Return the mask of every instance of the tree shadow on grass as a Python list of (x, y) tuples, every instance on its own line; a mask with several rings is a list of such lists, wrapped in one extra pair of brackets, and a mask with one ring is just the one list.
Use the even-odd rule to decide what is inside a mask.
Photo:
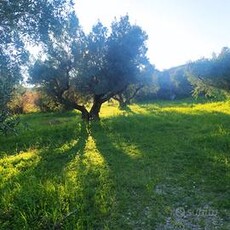
[(59, 143), (48, 148), (40, 149), (39, 155), (40, 159), (32, 167), (25, 166), (1, 187), (0, 225), (3, 229), (30, 228), (32, 225), (34, 229), (71, 229), (75, 228), (86, 229), (156, 229), (158, 223), (165, 220), (177, 207), (200, 208), (207, 204), (218, 210), (226, 223), (227, 221), (224, 209), (229, 210), (229, 178), (226, 174), (228, 169), (223, 160), (228, 158), (229, 116), (221, 113), (215, 114), (204, 113), (192, 115), (173, 112), (165, 112), (157, 115), (134, 115), (105, 119), (100, 123), (92, 125), (90, 132), (84, 122), (75, 139), (67, 137), (64, 142), (62, 137)]
[[(181, 207), (194, 210), (210, 207), (218, 211), (219, 215), (219, 227), (224, 226), (226, 227), (229, 220), (228, 215), (230, 207), (229, 199), (230, 177), (229, 159), (230, 145), (230, 131), (229, 115), (222, 113), (207, 113), (185, 114), (171, 111), (169, 112), (164, 112), (158, 115), (129, 116), (127, 120), (122, 117), (106, 120), (104, 127), (108, 127), (106, 132), (109, 137), (107, 141), (112, 143), (116, 146), (123, 142), (131, 146), (135, 146), (141, 154), (140, 158), (135, 160), (133, 163), (140, 174), (136, 175), (131, 168), (130, 180), (134, 174), (138, 184), (138, 178), (148, 178), (148, 180), (143, 180), (149, 193), (150, 197), (147, 214), (154, 227), (154, 216), (158, 216), (158, 223), (161, 215), (167, 217), (166, 212), (170, 216), (177, 207)], [(106, 150), (103, 151), (103, 142), (97, 146), (106, 156)], [(127, 170), (127, 164), (125, 164), (123, 171)], [(130, 147), (126, 151), (133, 151)], [(118, 170), (114, 167), (114, 174)], [(141, 200), (145, 196), (143, 191)], [(142, 221), (144, 217), (139, 216)], [(111, 161), (110, 156), (106, 157)], [(139, 204), (143, 209), (144, 205)], [(154, 211), (159, 210), (158, 214)], [(104, 136), (102, 139), (107, 140)], [(138, 203), (137, 197), (135, 202)], [(189, 224), (185, 226), (189, 228)], [(134, 220), (135, 214), (132, 217)]]
[(30, 229), (31, 225), (35, 229), (103, 229), (108, 226), (112, 211), (115, 202), (113, 181), (110, 176), (110, 169), (103, 157), (97, 149), (93, 138), (87, 124), (83, 122), (79, 133), (79, 138), (73, 142), (66, 142), (57, 148), (53, 147), (41, 150), (38, 154), (40, 158), (32, 167), (26, 166), (17, 174), (13, 176), (0, 187), (1, 196), (0, 223), (3, 229), (14, 229), (21, 228)]
[(35, 168), (36, 174), (40, 176), (40, 178), (49, 179), (49, 177), (62, 176), (64, 170), (67, 164), (73, 160), (76, 156), (82, 156), (88, 137), (88, 132), (87, 125), (85, 122), (81, 122), (77, 140), (69, 140), (57, 147), (46, 148), (43, 150), (39, 152), (39, 157), (40, 155), (41, 159), (39, 163)]
[[(142, 159), (141, 152), (138, 151), (128, 139), (129, 146), (125, 145), (128, 143), (123, 143), (119, 137), (115, 141), (111, 136), (111, 132), (110, 127), (106, 127), (105, 123), (92, 126), (92, 136), (95, 141), (98, 150), (105, 159), (109, 167), (112, 180), (114, 184), (114, 189), (116, 200), (116, 204), (113, 208), (113, 214), (109, 222), (109, 229), (154, 229), (155, 224), (158, 217), (159, 206), (156, 206), (157, 201), (157, 197), (151, 197), (149, 193), (149, 186), (147, 185), (158, 179), (150, 176), (148, 169)], [(152, 204), (156, 207), (153, 214), (157, 214), (153, 218), (149, 218), (149, 208)], [(132, 147), (132, 153), (129, 152), (129, 147)]]
[[(62, 114), (56, 113), (50, 113), (46, 114), (40, 113), (42, 114), (27, 114), (22, 117), (21, 123), (18, 127), (17, 135), (13, 134), (8, 136), (0, 136), (0, 156), (7, 156), (14, 155), (31, 150), (37, 149), (38, 150), (48, 148), (58, 148), (64, 144), (64, 142), (68, 143), (73, 139), (77, 139), (80, 129), (80, 124), (81, 120), (73, 113), (66, 113)], [(26, 129), (22, 123), (28, 123), (28, 127)]]
[[(48, 229), (52, 229), (61, 227), (61, 222), (64, 221), (64, 216), (71, 212), (71, 204), (67, 204), (69, 198), (67, 193), (70, 185), (66, 183), (65, 172), (66, 166), (77, 156), (82, 157), (88, 136), (88, 131), (84, 122), (82, 122), (80, 128), (78, 138), (77, 140), (68, 139), (64, 139), (62, 145), (57, 146), (53, 145), (48, 148), (40, 148), (36, 154), (36, 158), (30, 159), (26, 159), (22, 158), (8, 163), (15, 167), (14, 173), (7, 171), (8, 180), (2, 178), (0, 187), (1, 197), (0, 202), (1, 206), (0, 211), (0, 224), (3, 229), (15, 229), (20, 227), (28, 229), (33, 225), (33, 229), (40, 229), (44, 228)], [(8, 168), (12, 168), (9, 164)], [(32, 162), (30, 165), (28, 161)]]

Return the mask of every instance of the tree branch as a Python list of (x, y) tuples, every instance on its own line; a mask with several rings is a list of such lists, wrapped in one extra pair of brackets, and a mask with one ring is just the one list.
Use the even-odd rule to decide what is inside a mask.
[(129, 97), (128, 101), (132, 100), (137, 94), (144, 86), (143, 84), (141, 85), (134, 91), (133, 95)]

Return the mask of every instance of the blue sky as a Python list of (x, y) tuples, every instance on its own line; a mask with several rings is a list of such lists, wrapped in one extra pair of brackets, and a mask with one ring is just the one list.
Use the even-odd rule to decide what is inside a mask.
[(148, 55), (152, 63), (160, 70), (183, 64), (191, 60), (195, 60), (204, 56), (209, 58), (213, 52), (217, 53), (225, 46), (230, 46), (230, 0), (76, 0), (76, 9), (77, 15), (84, 30), (89, 33), (91, 26), (96, 23), (98, 19), (105, 25), (109, 26), (114, 17), (119, 17), (128, 13), (132, 22), (138, 24), (146, 31), (149, 36), (148, 44)]

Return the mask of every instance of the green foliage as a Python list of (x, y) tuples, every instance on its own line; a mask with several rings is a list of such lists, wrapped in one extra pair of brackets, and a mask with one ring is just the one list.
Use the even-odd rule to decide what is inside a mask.
[(196, 91), (200, 92), (204, 92), (207, 94), (211, 94), (209, 93), (213, 91), (215, 92), (214, 88), (228, 92), (230, 91), (230, 77), (229, 79), (230, 73), (230, 49), (226, 47), (224, 47), (220, 53), (219, 55), (214, 55), (213, 58), (209, 59), (203, 58), (194, 62), (189, 64), (188, 67), (188, 73), (193, 83), (196, 87)]
[(38, 106), (39, 110), (42, 112), (56, 112), (60, 111), (58, 112), (65, 110), (61, 104), (56, 101), (52, 100), (54, 99), (45, 93), (46, 92), (40, 91), (39, 94), (38, 100), (36, 102), (36, 106)]
[(109, 71), (109, 75), (112, 80), (113, 87), (117, 87), (119, 91), (131, 83), (137, 83), (141, 76), (142, 72), (147, 71), (150, 64), (146, 56), (147, 49), (145, 43), (148, 37), (146, 33), (139, 26), (130, 24), (128, 16), (124, 16), (118, 21), (115, 20), (111, 25), (112, 31), (111, 35), (108, 40), (108, 51), (106, 60), (108, 61), (107, 71)]
[[(54, 28), (57, 30), (60, 25), (62, 21), (66, 16), (67, 11), (71, 11), (73, 6), (72, 0), (57, 0), (53, 1), (45, 0), (33, 0), (26, 2), (23, 0), (13, 0), (9, 1), (5, 0), (2, 0), (0, 4), (0, 21), (4, 32), (3, 34), (7, 36), (7, 32), (11, 32), (11, 31), (23, 33), (19, 35), (27, 35), (24, 37), (31, 38), (37, 41), (41, 40), (46, 39), (50, 31)], [(12, 39), (12, 34), (9, 34), (9, 40)]]
[(132, 101), (137, 99), (138, 98), (142, 100), (147, 100), (146, 95), (148, 95), (148, 96), (153, 93), (156, 93), (156, 86), (154, 80), (154, 66), (153, 66), (149, 64), (147, 65), (142, 67), (141, 71), (133, 83), (128, 85), (124, 90), (120, 92), (112, 98), (119, 102), (119, 108), (124, 108), (128, 106)]
[(10, 101), (14, 90), (21, 78), (21, 74), (19, 64), (20, 66), (20, 59), (18, 62), (17, 57), (18, 54), (16, 50), (14, 54), (10, 55), (6, 54), (14, 47), (10, 47), (10, 44), (6, 44), (2, 43), (3, 44), (0, 44), (0, 77), (0, 133), (4, 133), (5, 134), (11, 131), (15, 131), (14, 130), (15, 125), (19, 122), (12, 117), (8, 107), (8, 104)]
[(151, 85), (147, 85), (142, 88), (135, 97), (134, 100), (134, 102), (149, 102), (155, 100), (156, 100), (157, 96), (157, 91), (158, 93), (159, 88), (157, 84), (149, 84)]
[(165, 100), (173, 99), (175, 98), (174, 89), (173, 82), (172, 84), (172, 79), (169, 72), (167, 71), (162, 71), (157, 73), (159, 89), (157, 93), (157, 98), (160, 99), (167, 99)]
[(187, 98), (191, 96), (194, 87), (191, 83), (187, 75), (187, 66), (185, 65), (183, 66), (181, 66), (173, 68), (169, 70), (170, 72), (171, 78), (174, 88), (174, 94), (176, 95), (176, 99), (185, 98)]
[[(30, 123), (27, 129), (19, 125), (19, 136), (1, 137), (0, 162), (0, 223), (1, 229), (38, 229), (177, 229), (179, 224), (186, 229), (213, 228), (225, 230), (229, 229), (229, 161), (230, 136), (229, 129), (229, 102), (209, 103), (198, 104), (193, 102), (166, 102), (144, 105), (133, 105), (129, 107), (130, 111), (119, 112), (116, 107), (106, 105), (102, 110), (102, 122), (88, 126), (77, 117), (75, 112), (62, 113), (28, 114), (21, 116), (22, 122)], [(215, 216), (201, 215), (195, 215), (197, 210), (215, 210)], [(187, 214), (192, 210), (194, 215), (178, 216), (177, 208), (184, 208)], [(121, 115), (113, 116), (117, 112)]]
[(42, 40), (42, 42), (46, 56), (45, 61), (37, 60), (33, 66), (32, 65), (29, 72), (30, 76), (29, 82), (37, 86), (45, 95), (40, 101), (40, 105), (44, 104), (43, 105), (43, 110), (46, 105), (50, 108), (60, 106), (66, 109), (73, 108), (73, 105), (77, 99), (81, 98), (81, 95), (75, 93), (74, 88), (74, 77), (69, 73), (74, 72), (73, 66), (81, 60), (78, 60), (81, 51), (76, 46), (76, 41), (80, 41), (79, 42), (78, 46), (80, 43), (82, 31), (79, 25), (78, 20), (74, 13), (71, 10), (66, 16), (60, 23), (62, 25), (58, 25), (57, 24), (58, 28), (52, 28), (49, 33), (47, 39)]
[(153, 95), (153, 98), (156, 99), (172, 100), (179, 99), (187, 98), (192, 96), (192, 92), (194, 87), (191, 82), (187, 74), (187, 65), (181, 65), (183, 66), (179, 66), (171, 68), (167, 70), (161, 71), (155, 71), (155, 83), (157, 87), (157, 91), (155, 95)]
[(19, 120), (20, 121), (18, 117), (12, 116), (12, 114), (7, 110), (1, 109), (0, 114), (0, 134), (2, 134), (6, 135), (10, 133), (16, 133), (16, 129), (14, 128), (19, 124)]
[(9, 109), (8, 106), (7, 106), (11, 98), (12, 93), (13, 89), (13, 82), (9, 81), (9, 79), (4, 79), (4, 75), (3, 77), (0, 73), (0, 134), (6, 134), (12, 131), (15, 131), (15, 127), (18, 123), (20, 121), (16, 118), (12, 117)]
[[(89, 35), (85, 35), (79, 25), (77, 17), (71, 12), (66, 17), (58, 31), (54, 28), (50, 32), (47, 39), (43, 41), (46, 53), (46, 61), (37, 60), (30, 70), (30, 83), (38, 85), (55, 101), (67, 108), (74, 108), (80, 110), (86, 119), (98, 119), (101, 105), (115, 95), (124, 91), (132, 84), (142, 84), (146, 81), (147, 75), (151, 76), (150, 69), (153, 69), (146, 56), (146, 47), (145, 43), (147, 36), (145, 32), (137, 25), (131, 25), (128, 16), (122, 17), (112, 23), (110, 35), (108, 29), (99, 22), (93, 27)], [(92, 109), (88, 112), (85, 106), (87, 102), (93, 102)], [(73, 22), (74, 28), (71, 27)]]
[(203, 97), (201, 96), (208, 98), (218, 100), (225, 100), (227, 97), (227, 95), (225, 91), (217, 88), (211, 85), (207, 84), (202, 80), (188, 73), (188, 78), (190, 82), (193, 86), (194, 88), (192, 92), (192, 96), (197, 99), (199, 97)]
[(18, 114), (34, 112), (38, 112), (39, 110), (38, 106), (37, 106), (39, 98), (41, 97), (37, 90), (32, 88), (27, 88), (23, 86), (19, 85), (14, 91), (10, 101), (8, 104), (8, 107), (10, 111), (14, 114)]
[(52, 28), (58, 28), (66, 13), (70, 11), (71, 6), (73, 7), (72, 1), (64, 0), (51, 1), (43, 0), (34, 0), (27, 2), (20, 0), (11, 0), (13, 1), (4, 0), (0, 2), (0, 59), (0, 106), (0, 113), (1, 119), (0, 121), (1, 131), (6, 133), (7, 129), (12, 130), (14, 125), (17, 124), (10, 116), (11, 115), (7, 107), (8, 102), (11, 100), (12, 93), (17, 84), (22, 80), (22, 71), (28, 63), (28, 53), (25, 47), (25, 43), (33, 43), (46, 39)]

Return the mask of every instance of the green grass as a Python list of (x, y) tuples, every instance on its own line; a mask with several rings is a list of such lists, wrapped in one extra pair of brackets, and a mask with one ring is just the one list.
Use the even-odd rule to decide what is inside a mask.
[(115, 106), (107, 105), (103, 106), (101, 114), (102, 118), (101, 122), (88, 126), (80, 121), (79, 116), (76, 112), (39, 114), (28, 114), (21, 117), (22, 123), (19, 128), (18, 136), (0, 137), (0, 229), (148, 229), (230, 229), (230, 162), (230, 102), (200, 103), (185, 102), (160, 102), (152, 104), (134, 104), (125, 111), (119, 111)]

